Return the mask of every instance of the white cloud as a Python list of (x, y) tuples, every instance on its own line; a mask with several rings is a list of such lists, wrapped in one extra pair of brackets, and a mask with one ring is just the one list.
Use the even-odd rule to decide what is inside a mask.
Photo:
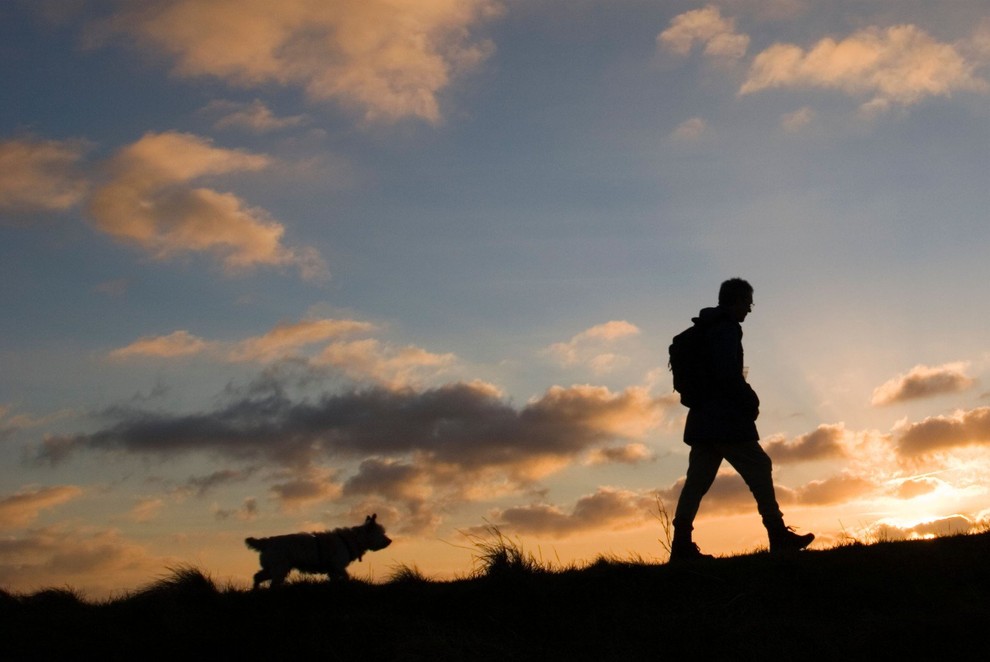
[(957, 91), (974, 91), (985, 92), (988, 88), (987, 82), (975, 75), (975, 63), (966, 59), (960, 49), (950, 44), (938, 42), (923, 30), (913, 25), (899, 25), (886, 28), (872, 27), (859, 31), (840, 41), (830, 38), (823, 39), (806, 51), (797, 45), (780, 43), (772, 45), (754, 58), (745, 81), (739, 90), (740, 94), (750, 94), (773, 88), (815, 88), (835, 90), (857, 97), (867, 97), (862, 107), (866, 111), (882, 110), (894, 105), (909, 106), (933, 96), (948, 96)]
[(439, 95), (460, 75), (475, 68), (495, 50), (492, 42), (474, 36), (471, 31), (500, 13), (500, 5), (492, 0), (285, 0), (275, 3), (265, 0), (168, 0), (151, 4), (125, 5), (106, 27), (129, 35), (140, 46), (164, 51), (175, 58), (174, 72), (180, 76), (212, 76), (246, 88), (272, 83), (302, 87), (312, 100), (336, 102), (361, 111), (367, 120), (392, 122), (410, 116), (437, 123), (441, 118)]

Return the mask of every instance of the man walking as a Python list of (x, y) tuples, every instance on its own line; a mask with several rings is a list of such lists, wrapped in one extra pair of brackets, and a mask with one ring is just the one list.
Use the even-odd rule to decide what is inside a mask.
[(758, 511), (767, 530), (771, 552), (804, 549), (815, 539), (813, 534), (798, 534), (784, 524), (774, 492), (771, 459), (761, 447), (755, 422), (759, 413), (759, 398), (745, 379), (741, 325), (753, 307), (753, 287), (744, 280), (735, 277), (721, 284), (717, 308), (704, 308), (693, 321), (700, 328), (706, 377), (704, 387), (692, 398), (684, 432), (684, 440), (691, 448), (686, 479), (678, 501), (673, 522), (674, 536), (671, 546), (670, 562), (712, 557), (702, 553), (692, 539), (693, 523), (703, 498), (713, 483), (722, 460), (726, 460), (742, 477), (756, 500)]

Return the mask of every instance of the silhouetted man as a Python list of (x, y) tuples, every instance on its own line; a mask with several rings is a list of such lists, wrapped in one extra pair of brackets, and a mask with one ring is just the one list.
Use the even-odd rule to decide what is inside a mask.
[(703, 498), (713, 483), (723, 459), (728, 461), (744, 480), (755, 498), (760, 515), (767, 530), (771, 552), (804, 549), (814, 540), (814, 534), (799, 535), (785, 525), (775, 497), (771, 460), (759, 444), (759, 435), (755, 423), (759, 413), (759, 398), (745, 379), (741, 325), (753, 307), (753, 287), (744, 280), (735, 277), (721, 284), (717, 308), (704, 308), (692, 322), (702, 326), (708, 378), (706, 385), (689, 410), (684, 432), (684, 440), (691, 448), (686, 479), (676, 507), (670, 561), (677, 561), (712, 557), (702, 553), (692, 539), (693, 523)]

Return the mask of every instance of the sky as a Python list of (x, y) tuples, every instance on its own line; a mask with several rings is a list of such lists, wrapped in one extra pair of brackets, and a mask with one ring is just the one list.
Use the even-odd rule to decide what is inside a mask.
[[(6, 1), (0, 4), (0, 367), (0, 588), (21, 592), (68, 585), (92, 598), (121, 595), (185, 565), (244, 587), (258, 565), (243, 538), (357, 525), (374, 512), (395, 543), (351, 566), (352, 575), (379, 582), (405, 567), (435, 578), (464, 577), (475, 569), (476, 539), (492, 526), (544, 561), (564, 565), (607, 556), (664, 561), (660, 508), (672, 513), (687, 465), (684, 416), (666, 366), (668, 345), (731, 276), (753, 283), (755, 308), (744, 324), (747, 377), (762, 399), (759, 428), (787, 523), (818, 535), (814, 547), (985, 530), (990, 519), (990, 307), (985, 304), (990, 236), (990, 8), (984, 0), (618, 0), (155, 0)], [(708, 554), (744, 554), (767, 544), (751, 495), (727, 466), (702, 504), (694, 538)]]

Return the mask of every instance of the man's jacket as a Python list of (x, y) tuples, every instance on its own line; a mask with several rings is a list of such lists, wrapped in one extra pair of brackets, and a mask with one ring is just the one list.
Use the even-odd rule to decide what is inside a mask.
[(759, 411), (759, 398), (743, 375), (744, 360), (742, 342), (743, 331), (740, 324), (734, 320), (721, 308), (705, 308), (693, 322), (704, 325), (711, 373), (710, 387), (699, 403), (689, 410), (684, 432), (684, 442), (690, 445), (709, 442), (759, 441), (759, 436), (755, 423)]

